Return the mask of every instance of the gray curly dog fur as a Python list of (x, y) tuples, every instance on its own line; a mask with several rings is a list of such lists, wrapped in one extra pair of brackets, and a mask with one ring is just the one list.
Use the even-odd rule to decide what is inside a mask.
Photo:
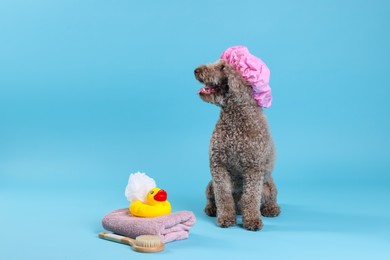
[(212, 178), (206, 189), (207, 204), (205, 208), (205, 213), (210, 216), (217, 216), (217, 224), (221, 227), (228, 227), (236, 224), (236, 214), (242, 214), (243, 227), (248, 230), (259, 230), (263, 226), (261, 215), (268, 217), (274, 217), (280, 214), (280, 208), (276, 202), (277, 190), (271, 175), (275, 159), (275, 148), (264, 112), (256, 103), (252, 96), (252, 90), (240, 73), (224, 60), (220, 60), (215, 63), (206, 65), (202, 65), (195, 69), (194, 73), (197, 80), (206, 86), (199, 91), (200, 98), (205, 101), (219, 106), (221, 110), (219, 119), (212, 134), (209, 151), (210, 167)]

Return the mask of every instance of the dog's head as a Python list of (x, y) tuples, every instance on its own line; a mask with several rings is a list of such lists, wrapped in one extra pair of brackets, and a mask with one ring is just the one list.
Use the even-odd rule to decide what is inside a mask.
[(240, 104), (241, 105), (249, 104), (252, 105), (256, 105), (256, 103), (252, 97), (252, 89), (242, 77), (240, 73), (235, 70), (229, 63), (224, 60), (218, 60), (217, 62), (205, 65), (201, 65), (194, 70), (194, 73), (197, 80), (205, 86), (198, 91), (198, 93), (202, 100), (223, 107)]

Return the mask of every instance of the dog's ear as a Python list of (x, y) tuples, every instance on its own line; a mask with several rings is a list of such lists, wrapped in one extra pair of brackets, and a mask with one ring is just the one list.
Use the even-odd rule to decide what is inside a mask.
[(224, 69), (227, 76), (229, 88), (229, 92), (231, 92), (231, 94), (235, 96), (239, 96), (242, 91), (242, 85), (243, 81), (240, 74), (239, 76), (234, 69), (229, 67), (225, 67)]
[(228, 94), (229, 98), (240, 104), (250, 102), (252, 101), (252, 96), (251, 94), (252, 90), (248, 85), (246, 82), (239, 73), (234, 70), (231, 66), (229, 66), (224, 68), (228, 81), (229, 90)]

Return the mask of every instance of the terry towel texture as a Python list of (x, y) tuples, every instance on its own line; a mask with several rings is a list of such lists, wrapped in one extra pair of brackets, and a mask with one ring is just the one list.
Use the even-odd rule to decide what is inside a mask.
[(181, 211), (169, 214), (169, 215), (151, 218), (145, 218), (135, 217), (130, 214), (128, 208), (114, 210), (102, 218), (102, 224), (104, 229), (123, 236), (134, 238), (140, 235), (150, 234), (151, 235), (160, 235), (161, 239), (165, 243), (188, 238), (190, 229), (194, 225), (196, 220), (193, 212), (187, 211)]

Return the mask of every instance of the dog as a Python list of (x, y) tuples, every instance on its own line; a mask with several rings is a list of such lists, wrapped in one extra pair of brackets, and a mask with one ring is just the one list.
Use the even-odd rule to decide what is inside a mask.
[(214, 63), (206, 65), (201, 65), (194, 70), (195, 78), (201, 83), (205, 85), (198, 93), (201, 99), (220, 107), (220, 115), (211, 137), (209, 152), (209, 162), (212, 179), (207, 186), (206, 191), (207, 204), (204, 211), (209, 216), (217, 216), (217, 225), (224, 228), (236, 225), (236, 214), (242, 215), (242, 225), (245, 229), (255, 231), (264, 227), (260, 216), (273, 217), (280, 215), (280, 208), (277, 202), (277, 190), (271, 175), (275, 160), (275, 148), (266, 117), (258, 101), (254, 97), (254, 89), (233, 62), (229, 62), (229, 59), (221, 59)]

